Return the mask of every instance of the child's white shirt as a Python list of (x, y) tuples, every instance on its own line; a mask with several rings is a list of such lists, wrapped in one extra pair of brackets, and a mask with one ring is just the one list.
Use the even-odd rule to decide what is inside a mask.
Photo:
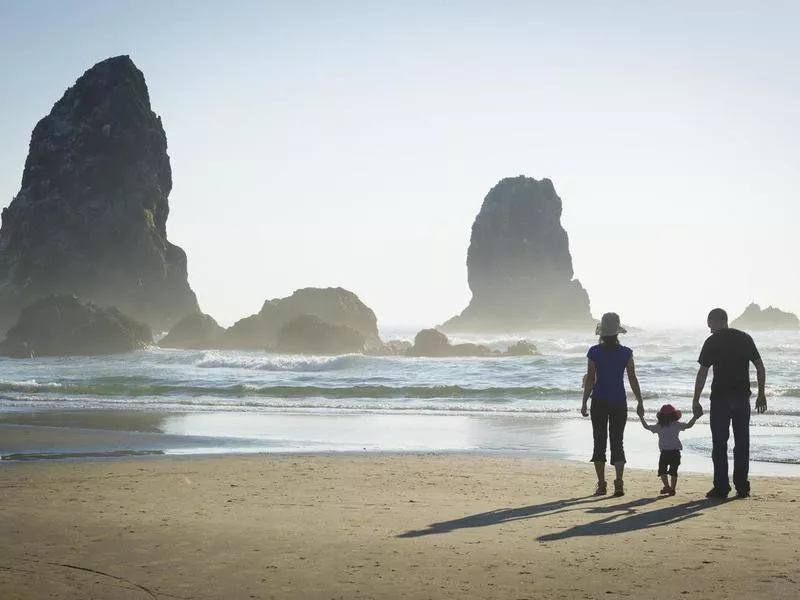
[(664, 427), (658, 424), (652, 425), (646, 425), (646, 429), (659, 435), (659, 450), (682, 450), (682, 444), (679, 438), (680, 433), (687, 428), (687, 423), (679, 421), (674, 421)]

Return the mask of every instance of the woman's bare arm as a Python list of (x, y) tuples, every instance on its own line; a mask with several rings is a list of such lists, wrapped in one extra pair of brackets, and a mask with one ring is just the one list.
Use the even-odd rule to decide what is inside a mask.
[(596, 362), (588, 358), (587, 367), (587, 372), (583, 379), (583, 395), (581, 411), (583, 416), (588, 416), (588, 410), (587, 406), (588, 400), (595, 383), (596, 373)]
[(631, 390), (636, 398), (638, 403), (637, 408), (637, 414), (642, 415), (644, 414), (643, 400), (638, 380), (635, 371), (635, 366), (633, 356), (631, 356), (626, 366), (626, 369)]

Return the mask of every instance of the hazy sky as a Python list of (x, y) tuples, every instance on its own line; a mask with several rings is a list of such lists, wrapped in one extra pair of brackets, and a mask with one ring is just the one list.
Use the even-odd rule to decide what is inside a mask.
[(268, 2), (0, 0), (0, 208), (17, 193), (32, 128), (84, 71), (109, 55), (129, 54), (146, 76), (154, 111), (163, 117), (175, 179), (167, 235), (188, 253), (190, 282), (204, 310), (225, 324), (257, 311), (265, 299), (287, 295), (300, 286), (342, 286), (353, 290), (375, 311), (381, 325), (434, 325), (461, 311), (469, 301), (465, 261), (471, 225), (488, 190), (504, 176), (550, 177), (564, 203), (562, 222), (569, 234), (575, 272), (590, 294), (593, 315), (615, 309), (630, 324), (702, 325), (708, 308), (720, 304), (737, 315), (751, 299), (800, 313), (796, 260), (800, 257), (800, 35), (800, 3), (788, 2), (631, 2), (302, 1)]

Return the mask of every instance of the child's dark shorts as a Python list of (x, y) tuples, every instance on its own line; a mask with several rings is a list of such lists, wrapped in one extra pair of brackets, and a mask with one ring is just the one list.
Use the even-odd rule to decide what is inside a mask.
[(669, 474), (670, 475), (677, 476), (678, 467), (681, 462), (681, 450), (661, 450), (658, 469), (658, 475), (660, 476)]

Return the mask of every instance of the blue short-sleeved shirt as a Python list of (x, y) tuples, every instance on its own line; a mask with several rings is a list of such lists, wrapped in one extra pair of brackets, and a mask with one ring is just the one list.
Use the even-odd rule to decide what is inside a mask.
[(613, 348), (605, 348), (599, 344), (589, 348), (587, 357), (596, 363), (596, 380), (591, 394), (592, 398), (596, 398), (614, 402), (626, 402), (626, 394), (623, 379), (627, 364), (632, 355), (632, 350), (625, 346), (620, 345)]

